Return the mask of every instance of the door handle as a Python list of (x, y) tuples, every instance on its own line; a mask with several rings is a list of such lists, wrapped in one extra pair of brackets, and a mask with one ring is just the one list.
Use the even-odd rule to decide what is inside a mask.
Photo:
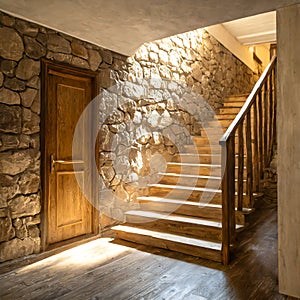
[(80, 164), (85, 162), (82, 160), (56, 160), (54, 154), (51, 154), (50, 157), (50, 173), (53, 173), (55, 169), (55, 165), (58, 164), (67, 164), (65, 165), (72, 164)]

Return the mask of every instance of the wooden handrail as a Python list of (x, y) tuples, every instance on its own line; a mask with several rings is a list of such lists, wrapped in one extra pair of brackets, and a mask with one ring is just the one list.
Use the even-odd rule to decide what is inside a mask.
[(261, 89), (262, 86), (264, 85), (268, 78), (268, 76), (273, 68), (277, 60), (277, 56), (273, 56), (272, 60), (271, 61), (266, 68), (260, 78), (255, 85), (252, 91), (248, 97), (245, 103), (233, 121), (219, 141), (220, 145), (225, 144), (231, 134), (236, 130), (242, 119), (244, 119), (246, 115), (249, 111), (255, 100), (255, 98), (258, 94)]
[[(244, 207), (252, 208), (254, 204), (253, 192), (259, 192), (262, 184), (264, 170), (270, 162), (273, 154), (273, 147), (276, 137), (276, 56), (274, 56), (256, 84), (240, 111), (218, 143), (222, 146), (222, 196), (222, 258), (223, 264), (228, 264), (230, 260), (230, 249), (235, 240), (236, 216), (236, 211), (242, 212)], [(234, 189), (237, 181), (237, 193)], [(237, 168), (236, 165), (236, 157), (237, 159)]]

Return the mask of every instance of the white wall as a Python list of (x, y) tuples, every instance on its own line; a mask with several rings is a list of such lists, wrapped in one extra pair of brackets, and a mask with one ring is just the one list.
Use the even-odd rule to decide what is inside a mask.
[[(222, 24), (217, 24), (219, 25), (215, 25), (204, 28), (219, 41), (225, 47), (249, 67), (252, 71), (257, 72), (257, 64), (253, 58), (253, 53), (249, 51), (249, 46), (242, 45)], [(264, 70), (270, 61), (269, 56), (269, 51), (268, 44), (262, 44), (260, 45), (254, 45), (255, 49), (255, 53), (262, 62), (262, 67)]]
[(278, 10), (277, 14), (278, 62), (278, 120), (277, 124), (278, 132), (278, 215), (279, 251), (279, 288), (281, 293), (296, 297), (300, 297), (300, 36), (299, 32), (300, 24), (300, 4), (287, 7)]

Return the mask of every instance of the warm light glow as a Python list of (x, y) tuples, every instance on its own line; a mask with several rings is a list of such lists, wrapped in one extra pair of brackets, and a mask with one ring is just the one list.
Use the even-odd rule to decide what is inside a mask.
[(202, 29), (198, 29), (200, 41), (202, 44), (203, 40), (203, 33)]
[(249, 50), (251, 53), (255, 53), (255, 47), (254, 46), (250, 46), (249, 49)]
[[(96, 266), (100, 265), (117, 257), (124, 252), (128, 251), (128, 248), (124, 246), (111, 243), (112, 239), (110, 238), (101, 238), (95, 240), (73, 248), (47, 258), (40, 261), (24, 267), (17, 271), (20, 274), (24, 274), (35, 269), (49, 269), (57, 271), (61, 270), (65, 270), (72, 265), (72, 269), (76, 268), (77, 269)], [(130, 249), (130, 251), (135, 251), (135, 249)]]

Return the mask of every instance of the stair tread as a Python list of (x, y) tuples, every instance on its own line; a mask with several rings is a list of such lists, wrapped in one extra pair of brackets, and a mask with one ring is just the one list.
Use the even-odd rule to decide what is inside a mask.
[(204, 179), (221, 180), (221, 177), (219, 176), (211, 176), (201, 175), (185, 174), (178, 173), (162, 172), (157, 173), (160, 175), (167, 176), (181, 177), (186, 178), (191, 178)]
[(166, 198), (151, 196), (142, 196), (137, 198), (139, 199), (137, 200), (149, 200), (153, 202), (157, 202), (174, 204), (183, 205), (190, 205), (196, 207), (200, 207), (200, 208), (204, 207), (215, 208), (219, 208), (223, 207), (219, 204), (204, 203), (202, 206), (200, 202), (196, 202), (184, 200), (174, 199)]
[(169, 162), (166, 164), (171, 165), (185, 166), (198, 167), (210, 167), (221, 168), (221, 165), (219, 164), (200, 164), (202, 163), (198, 164), (193, 163), (177, 162)]
[[(130, 210), (132, 211), (128, 211), (124, 214), (129, 215), (131, 215), (141, 217), (158, 220), (164, 220), (185, 223), (202, 226), (213, 227), (217, 229), (221, 229), (222, 227), (222, 223), (214, 220), (209, 220), (202, 218), (198, 217), (194, 217), (181, 215), (166, 213), (152, 211), (134, 210)], [(236, 224), (236, 230), (240, 230), (245, 226), (238, 224)]]
[[(140, 196), (136, 198), (141, 201), (161, 202), (176, 204), (185, 205), (191, 205), (197, 207), (203, 207), (216, 208), (220, 209), (222, 208), (222, 204), (206, 203), (202, 204), (201, 202), (190, 201), (186, 200), (174, 199), (161, 197), (155, 196)], [(248, 214), (252, 213), (255, 209), (254, 208), (250, 208), (244, 207), (242, 210), (243, 213)], [(237, 208), (234, 209), (237, 210)]]
[(150, 236), (154, 238), (162, 239), (178, 243), (196, 246), (199, 247), (206, 248), (214, 250), (221, 251), (222, 246), (221, 242), (213, 242), (194, 238), (186, 237), (174, 234), (159, 232), (151, 230), (139, 228), (134, 227), (125, 225), (118, 225), (111, 228), (114, 230), (120, 231), (124, 231), (130, 233), (134, 233), (136, 234)]
[(212, 154), (208, 153), (196, 153), (198, 154), (194, 153), (181, 153), (176, 155), (181, 156), (198, 156), (196, 157), (206, 156), (204, 157), (213, 156), (220, 157), (221, 155), (222, 154), (210, 153)]
[(180, 215), (163, 213), (159, 212), (137, 210), (126, 211), (126, 215), (133, 215), (137, 216), (142, 217), (159, 220), (165, 220), (179, 222), (192, 224), (197, 225), (208, 226), (217, 228), (221, 229), (222, 227), (222, 223), (220, 222), (199, 218)]
[(162, 184), (159, 183), (155, 184), (150, 184), (147, 186), (152, 187), (156, 187), (172, 189), (176, 190), (188, 190), (197, 191), (206, 192), (221, 193), (222, 191), (218, 189), (205, 188), (201, 187), (188, 186), (176, 185)]

